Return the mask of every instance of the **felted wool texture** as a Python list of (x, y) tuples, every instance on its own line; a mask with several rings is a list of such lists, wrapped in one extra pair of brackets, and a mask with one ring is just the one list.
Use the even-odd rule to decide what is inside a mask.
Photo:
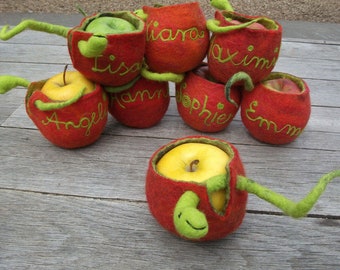
[[(223, 83), (227, 82), (233, 74), (242, 71), (250, 75), (254, 83), (258, 82), (267, 77), (274, 68), (280, 52), (282, 35), (282, 28), (280, 24), (275, 22), (277, 29), (273, 28), (273, 24), (268, 24), (267, 20), (259, 20), (258, 23), (262, 23), (271, 29), (252, 29), (248, 27), (224, 33), (213, 33), (211, 39), (207, 57), (210, 72), (215, 79)], [(229, 20), (234, 19), (243, 22), (250, 21), (259, 17), (250, 16), (232, 12), (222, 11), (224, 12), (216, 11), (215, 18), (221, 27), (234, 25)]]
[[(217, 132), (223, 130), (230, 124), (238, 110), (238, 107), (228, 101), (225, 95), (225, 88), (223, 84), (217, 83), (204, 78), (192, 71), (188, 73), (185, 78), (181, 83), (176, 85), (176, 99), (178, 112), (185, 123), (194, 129), (204, 132)], [(239, 105), (241, 98), (241, 93), (235, 86), (231, 91), (230, 95), (235, 102)]]
[(151, 7), (147, 6), (143, 7), (143, 11), (147, 14), (147, 40), (145, 56), (147, 64), (152, 71), (162, 73), (166, 72), (179, 73), (184, 73), (194, 68), (199, 65), (206, 55), (209, 43), (209, 32), (206, 27), (206, 22), (203, 11), (201, 9), (198, 2), (194, 2), (160, 7)]
[(169, 82), (161, 82), (149, 80), (141, 77), (130, 89), (117, 93), (110, 94), (110, 100), (109, 111), (116, 120), (127, 126), (137, 128), (147, 128), (155, 125), (162, 119), (168, 108), (170, 100), (169, 89)]
[(301, 79), (289, 74), (281, 73), (273, 73), (263, 81), (278, 78), (286, 78), (291, 80), (297, 84), (301, 89), (301, 93), (287, 93), (270, 90), (261, 83), (256, 84), (252, 91), (243, 91), (241, 107), (241, 117), (243, 123), (253, 137), (260, 141), (272, 144), (285, 144), (294, 141), (303, 131), (308, 122), (311, 112), (310, 91), (308, 85)]
[[(122, 12), (100, 13), (84, 18), (79, 25), (71, 29), (68, 34), (68, 47), (70, 56), (74, 67), (86, 77), (94, 82), (104, 85), (111, 86), (120, 86), (128, 83), (138, 76), (142, 67), (144, 56), (146, 40), (146, 27), (144, 22), (138, 17), (131, 12), (127, 11), (120, 11)], [(78, 45), (81, 43), (84, 48), (84, 42), (90, 42), (90, 38), (96, 35), (85, 31), (87, 24), (101, 16), (105, 16), (121, 18), (127, 20), (136, 26), (136, 31), (120, 34), (109, 34), (102, 38), (107, 40), (107, 44), (106, 49), (97, 56), (90, 57), (82, 55)], [(89, 43), (89, 47), (95, 45)], [(87, 51), (91, 51), (90, 47)]]
[[(202, 238), (193, 240), (194, 241), (201, 241), (216, 240), (224, 237), (236, 230), (240, 225), (244, 218), (248, 193), (236, 189), (237, 175), (245, 175), (244, 168), (236, 148), (228, 142), (204, 136), (190, 136), (173, 141), (168, 144), (161, 147), (153, 154), (150, 160), (146, 177), (146, 195), (150, 210), (152, 214), (162, 227), (174, 234), (183, 237), (176, 231), (173, 219), (173, 213), (176, 205), (180, 197), (187, 191), (191, 191), (197, 194), (200, 200), (198, 205), (198, 209), (205, 214), (209, 227), (208, 233)], [(189, 142), (208, 143), (219, 147), (228, 153), (231, 159), (229, 164), (230, 174), (230, 199), (223, 216), (215, 212), (210, 203), (206, 185), (189, 182), (174, 181), (157, 173), (156, 166), (157, 162), (161, 159), (164, 154), (178, 145)]]
[(55, 145), (64, 148), (77, 148), (86, 146), (92, 144), (99, 138), (107, 123), (108, 111), (108, 98), (106, 94), (102, 89), (100, 85), (97, 84), (94, 91), (83, 96), (76, 102), (66, 107), (59, 109), (44, 111), (38, 109), (36, 105), (36, 101), (41, 101), (46, 103), (53, 102), (45, 95), (40, 90), (46, 81), (41, 81), (32, 83), (29, 85), (26, 97), (26, 112), (45, 138)]

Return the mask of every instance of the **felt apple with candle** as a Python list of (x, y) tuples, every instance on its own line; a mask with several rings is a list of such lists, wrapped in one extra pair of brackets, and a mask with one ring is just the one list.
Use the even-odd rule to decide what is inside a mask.
[(151, 71), (159, 73), (164, 73), (169, 72), (179, 74), (189, 71), (199, 65), (206, 55), (209, 43), (209, 32), (206, 27), (206, 22), (204, 14), (197, 1), (192, 3), (186, 3), (157, 7), (146, 6), (142, 8), (146, 18), (147, 32), (147, 39), (145, 55), (146, 62)]
[(0, 76), (0, 87), (4, 93), (19, 85), (27, 87), (27, 91), (25, 101), (26, 111), (28, 115), (40, 131), (43, 136), (52, 143), (63, 148), (77, 148), (86, 146), (91, 144), (98, 140), (107, 123), (108, 109), (108, 99), (107, 95), (99, 84), (94, 84), (82, 76), (78, 71), (70, 72), (64, 72), (46, 80), (31, 83), (21, 78), (13, 76)]
[(167, 110), (170, 101), (169, 88), (169, 84), (167, 81), (163, 82), (149, 80), (143, 77), (140, 77), (137, 82), (128, 89), (117, 93), (111, 93), (110, 98), (109, 111), (116, 120), (127, 126), (137, 128), (147, 128), (156, 125), (163, 117)]
[(258, 82), (268, 76), (275, 66), (280, 51), (282, 35), (282, 28), (279, 23), (266, 17), (252, 16), (241, 14), (231, 11), (223, 10), (225, 11), (216, 11), (215, 18), (207, 21), (207, 28), (213, 32), (211, 39), (207, 57), (210, 73), (218, 82), (226, 83), (230, 78), (234, 74), (241, 71), (246, 72), (252, 79), (254, 83)]
[[(201, 66), (188, 73), (182, 82), (176, 85), (176, 96), (177, 108), (180, 115), (184, 122), (194, 129), (205, 132), (216, 132), (224, 130), (230, 123), (233, 119), (238, 110), (238, 106), (234, 106), (234, 104), (229, 102), (225, 94), (225, 85), (217, 82), (213, 80), (209, 72), (207, 65), (203, 64)], [(235, 102), (239, 105), (241, 98), (240, 91), (234, 86), (230, 94)]]
[[(241, 117), (243, 123), (253, 137), (260, 141), (272, 144), (286, 144), (292, 142), (301, 135), (309, 120), (311, 112), (310, 90), (305, 81), (297, 77), (290, 74), (278, 72), (272, 72), (268, 77), (247, 90), (243, 91), (241, 107)], [(250, 81), (251, 79), (248, 74), (242, 73), (237, 73), (232, 77), (230, 81)]]
[(226, 141), (204, 136), (192, 136), (175, 140), (159, 148), (150, 159), (146, 177), (146, 183), (145, 190), (150, 211), (160, 225), (170, 232), (183, 238), (194, 241), (204, 241), (220, 239), (235, 231), (241, 224), (245, 215), (248, 193), (252, 193), (280, 208), (286, 214), (296, 218), (304, 216), (308, 213), (322, 193), (329, 182), (336, 177), (340, 177), (340, 170), (333, 171), (323, 176), (309, 194), (299, 202), (295, 203), (281, 195), (276, 193), (246, 177), (241, 159), (235, 146)]

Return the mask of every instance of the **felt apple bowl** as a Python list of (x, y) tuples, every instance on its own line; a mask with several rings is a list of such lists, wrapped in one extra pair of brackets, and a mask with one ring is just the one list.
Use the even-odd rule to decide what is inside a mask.
[(152, 7), (146, 6), (142, 8), (147, 17), (146, 21), (147, 27), (147, 40), (145, 56), (147, 64), (152, 71), (160, 73), (169, 72), (178, 74), (186, 72), (198, 66), (205, 57), (209, 43), (209, 32), (206, 27), (206, 21), (202, 10), (197, 2), (192, 3), (188, 3), (172, 5), (160, 7)]
[(241, 106), (241, 117), (243, 123), (251, 135), (260, 141), (272, 144), (286, 144), (295, 140), (303, 131), (308, 122), (310, 116), (311, 110), (310, 91), (308, 86), (304, 80), (289, 74), (277, 72), (273, 72), (267, 78), (256, 84), (253, 90), (249, 91), (244, 91)]
[[(146, 193), (149, 209), (159, 224), (169, 231), (181, 237), (195, 241), (203, 241), (219, 239), (235, 231), (241, 224), (244, 216), (247, 199), (247, 193), (236, 189), (237, 176), (245, 174), (237, 149), (229, 143), (221, 140), (209, 138), (204, 137), (189, 137), (183, 138), (173, 141), (157, 150), (150, 159), (146, 177)], [(207, 178), (199, 182), (191, 181), (187, 181), (175, 180), (160, 173), (158, 167), (159, 164), (166, 154), (180, 146), (189, 146), (188, 151), (181, 154), (174, 154), (174, 158), (178, 164), (173, 164), (169, 161), (169, 166), (176, 170), (181, 171), (181, 168), (185, 162), (191, 163), (198, 158), (200, 163), (198, 166), (206, 166)], [(191, 222), (190, 228), (181, 228), (181, 218), (185, 218), (186, 214), (180, 210), (189, 195), (189, 201), (196, 201), (192, 207), (195, 209), (192, 217), (187, 216), (189, 224)], [(222, 196), (223, 200), (222, 206), (218, 211), (214, 205), (215, 196)], [(209, 148), (197, 152), (196, 146), (190, 149), (190, 143), (197, 143)], [(197, 219), (201, 219), (198, 211), (205, 215), (207, 223), (201, 224), (195, 218), (195, 214), (199, 214)], [(222, 170), (222, 178), (214, 178), (218, 170)], [(219, 156), (224, 154), (228, 157), (226, 162), (219, 159)], [(211, 161), (214, 164), (209, 169)]]
[(108, 97), (99, 84), (96, 85), (94, 91), (84, 95), (75, 102), (68, 105), (66, 103), (58, 108), (58, 103), (49, 99), (45, 94), (40, 91), (46, 81), (40, 81), (38, 82), (32, 82), (28, 87), (25, 102), (26, 108), (26, 112), (45, 138), (55, 145), (64, 148), (77, 148), (86, 146), (91, 144), (98, 140), (107, 123), (108, 109)]
[(234, 12), (226, 11), (216, 11), (215, 16), (215, 20), (209, 20), (207, 23), (208, 29), (213, 32), (211, 39), (207, 57), (210, 72), (215, 79), (225, 84), (232, 75), (240, 71), (246, 72), (252, 79), (254, 83), (258, 82), (268, 76), (273, 69), (275, 65), (279, 55), (281, 45), (282, 33), (282, 28), (280, 24), (272, 20), (265, 17), (257, 17), (239, 14)]
[[(120, 86), (128, 83), (139, 75), (142, 65), (144, 56), (146, 40), (146, 27), (144, 21), (133, 13), (128, 11), (119, 11), (108, 13), (99, 13), (85, 18), (81, 21), (80, 25), (73, 28), (69, 31), (67, 36), (69, 53), (74, 67), (86, 77), (94, 82), (104, 85), (115, 86)], [(102, 22), (103, 19), (114, 19), (119, 20), (119, 23), (115, 23), (114, 28), (116, 33), (110, 33), (110, 26), (104, 28), (106, 24), (110, 24), (112, 22)], [(119, 26), (123, 23), (123, 27)]]
[(170, 101), (169, 88), (169, 83), (149, 80), (141, 76), (138, 81), (130, 88), (121, 92), (110, 94), (110, 98), (109, 111), (114, 118), (121, 123), (127, 126), (137, 128), (147, 128), (156, 125), (163, 117), (167, 110)]
[[(200, 67), (188, 73), (183, 81), (176, 85), (176, 96), (177, 108), (180, 115), (184, 122), (194, 129), (204, 132), (216, 132), (224, 130), (230, 123), (233, 119), (237, 112), (239, 107), (227, 100), (225, 93), (225, 86), (212, 80), (207, 65), (201, 65)], [(233, 88), (230, 93), (231, 97), (239, 105), (241, 98), (240, 90)]]

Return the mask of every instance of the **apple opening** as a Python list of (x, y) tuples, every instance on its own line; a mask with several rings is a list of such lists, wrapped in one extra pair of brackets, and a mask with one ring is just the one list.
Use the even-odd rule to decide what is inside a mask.
[(95, 34), (125, 34), (137, 32), (143, 32), (145, 25), (143, 21), (135, 15), (133, 13), (124, 11), (108, 13), (100, 13), (94, 16), (87, 18), (83, 23), (80, 28), (82, 30), (87, 32), (91, 32)]
[(306, 89), (305, 85), (302, 79), (301, 79), (290, 74), (278, 72), (272, 72), (269, 76), (265, 78), (262, 82), (266, 87), (271, 89), (272, 90), (283, 93), (294, 93), (298, 94), (303, 93)]
[(266, 17), (255, 17), (243, 16), (243, 15), (228, 11), (223, 11), (222, 13), (226, 21), (227, 21), (232, 24), (236, 25), (244, 23), (247, 23), (253, 20), (257, 21), (250, 25), (246, 28), (254, 29), (257, 29), (278, 30), (279, 26), (275, 21), (270, 19)]

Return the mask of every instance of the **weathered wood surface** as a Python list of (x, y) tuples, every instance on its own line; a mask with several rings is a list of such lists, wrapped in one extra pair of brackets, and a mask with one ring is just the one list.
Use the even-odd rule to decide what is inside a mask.
[[(230, 236), (219, 241), (199, 244), (185, 241), (174, 237), (160, 227), (149, 213), (144, 191), (145, 174), (149, 158), (157, 148), (173, 139), (189, 135), (202, 134), (187, 127), (178, 115), (174, 98), (165, 117), (160, 124), (149, 129), (138, 130), (125, 127), (110, 118), (104, 133), (98, 142), (91, 146), (76, 150), (66, 150), (55, 147), (43, 138), (27, 116), (23, 103), (26, 89), (18, 88), (0, 97), (0, 269), (336, 269), (340, 268), (340, 180), (336, 179), (325, 192), (308, 217), (296, 220), (281, 215), (279, 210), (254, 196), (249, 196), (247, 215), (239, 230)], [(311, 88), (312, 112), (310, 121), (305, 131), (298, 140), (288, 145), (277, 147), (263, 144), (251, 138), (243, 126), (239, 115), (225, 131), (208, 135), (230, 141), (238, 148), (248, 176), (268, 187), (294, 200), (299, 200), (312, 188), (321, 175), (331, 170), (340, 168), (340, 44), (336, 42), (288, 39), (283, 42), (281, 54), (275, 70), (291, 73), (304, 78)], [(33, 81), (47, 78), (61, 71), (65, 63), (70, 63), (65, 39), (34, 32), (28, 31), (6, 42), (0, 42), (0, 74), (9, 74), (21, 76)]]

